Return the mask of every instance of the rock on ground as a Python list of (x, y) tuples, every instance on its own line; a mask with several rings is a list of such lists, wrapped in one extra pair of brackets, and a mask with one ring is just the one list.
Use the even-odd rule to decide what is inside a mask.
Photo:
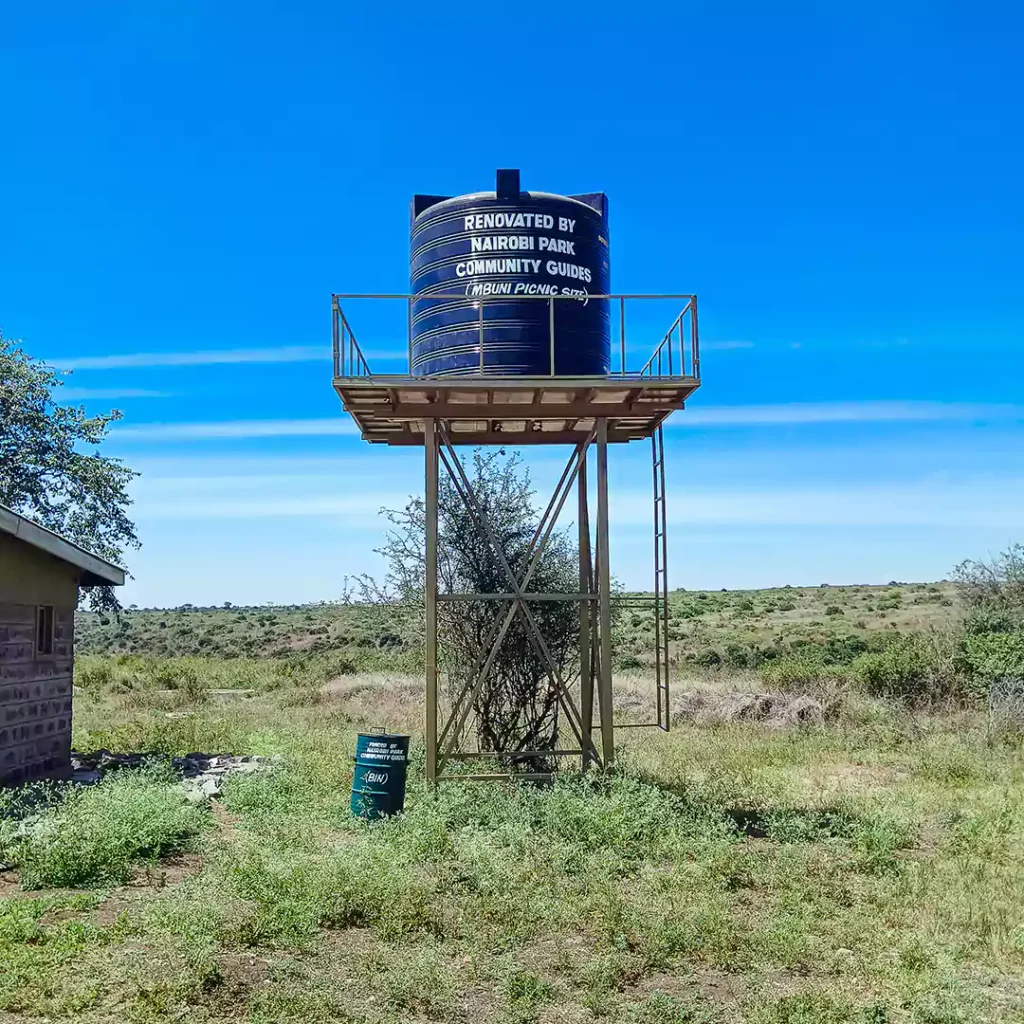
[[(228, 776), (270, 771), (279, 767), (281, 758), (277, 756), (269, 758), (253, 755), (210, 754), (192, 751), (186, 755), (170, 758), (171, 766), (181, 779), (179, 785), (187, 799), (199, 803), (221, 794), (223, 779)], [(162, 755), (133, 753), (116, 753), (104, 749), (87, 753), (71, 752), (72, 781), (86, 786), (99, 783), (108, 771), (137, 768), (154, 759), (163, 760)]]

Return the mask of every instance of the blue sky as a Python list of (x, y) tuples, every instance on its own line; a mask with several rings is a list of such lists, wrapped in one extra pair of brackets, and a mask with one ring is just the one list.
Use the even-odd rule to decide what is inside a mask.
[[(453, 194), (492, 187), (495, 167), (521, 167), (525, 189), (608, 192), (614, 292), (694, 291), (700, 296), (704, 386), (668, 431), (672, 586), (727, 587), (941, 578), (961, 558), (982, 556), (1024, 536), (1024, 258), (1023, 74), (1018, 52), (1024, 17), (1007, 6), (861, 4), (854, 15), (825, 14), (826, 5), (778, 6), (770, 16), (740, 5), (642, 4), (402, 5), (116, 1), (7, 5), (1, 16), (0, 327), (33, 353), (72, 371), (64, 396), (93, 410), (124, 409), (108, 448), (142, 471), (134, 507), (144, 548), (132, 557), (129, 603), (310, 601), (338, 596), (345, 574), (378, 570), (379, 510), (422, 486), (418, 453), (367, 446), (351, 433), (330, 386), (329, 293), (407, 290), (408, 200), (414, 192)], [(613, 570), (630, 586), (649, 577), (649, 449), (637, 445), (613, 451)], [(349, 317), (374, 366), (405, 345), (404, 311), (354, 308)], [(630, 354), (650, 348), (676, 311), (664, 308), (631, 320)], [(539, 484), (552, 479), (557, 452), (532, 457)]]

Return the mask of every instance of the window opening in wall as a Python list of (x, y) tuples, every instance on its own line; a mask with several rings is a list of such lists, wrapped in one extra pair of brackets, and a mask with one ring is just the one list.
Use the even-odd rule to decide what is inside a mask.
[(54, 606), (39, 606), (37, 610), (36, 651), (37, 655), (52, 655), (54, 650)]

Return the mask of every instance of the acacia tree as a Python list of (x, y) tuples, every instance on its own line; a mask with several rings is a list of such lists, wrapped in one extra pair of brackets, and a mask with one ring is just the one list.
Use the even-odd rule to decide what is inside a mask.
[[(139, 548), (134, 524), (126, 512), (132, 503), (126, 488), (136, 474), (119, 459), (100, 454), (99, 449), (111, 423), (121, 418), (119, 411), (89, 417), (82, 406), (58, 405), (62, 378), (52, 367), (27, 355), (14, 341), (0, 337), (0, 503), (29, 517), (111, 562), (122, 563), (125, 548)], [(89, 605), (96, 610), (117, 610), (120, 606), (112, 587), (88, 588)]]
[(962, 600), (969, 613), (969, 626), (976, 631), (1001, 633), (1024, 632), (1024, 544), (1015, 544), (988, 561), (967, 560), (956, 567), (953, 576)]
[(966, 561), (957, 567), (952, 576), (967, 614), (964, 624), (963, 645), (965, 661), (970, 672), (990, 687), (990, 694), (1001, 693), (1005, 699), (1008, 686), (1016, 704), (1024, 704), (1024, 575), (1024, 545), (1016, 544), (987, 561)]
[[(557, 692), (522, 614), (518, 612), (500, 646), (489, 675), (472, 706), (479, 748), (514, 759), (517, 751), (554, 749), (560, 726)], [(538, 520), (529, 474), (517, 455), (507, 456), (503, 449), (487, 453), (475, 451), (469, 474), (476, 498), (501, 552), (517, 579), (524, 573)], [(440, 593), (507, 593), (512, 588), (492, 542), (480, 529), (450, 478), (441, 478), (438, 491), (438, 585)], [(468, 685), (486, 640), (509, 607), (506, 601), (485, 600), (438, 603), (439, 657), (450, 695)], [(410, 604), (421, 602), (425, 572), (425, 506), (422, 498), (412, 498), (402, 510), (382, 510), (392, 527), (380, 552), (388, 563), (386, 590), (392, 597)], [(532, 602), (530, 607), (548, 649), (563, 677), (578, 637), (578, 611), (573, 601)], [(578, 553), (566, 534), (555, 530), (533, 572), (528, 589), (543, 593), (575, 592), (578, 588)]]

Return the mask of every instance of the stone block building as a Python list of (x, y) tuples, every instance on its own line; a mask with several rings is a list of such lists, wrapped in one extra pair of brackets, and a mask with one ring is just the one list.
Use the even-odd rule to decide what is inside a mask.
[(125, 571), (0, 504), (0, 784), (15, 784), (41, 778), (57, 778), (69, 774), (73, 691), (74, 621), (80, 586), (124, 585)]

